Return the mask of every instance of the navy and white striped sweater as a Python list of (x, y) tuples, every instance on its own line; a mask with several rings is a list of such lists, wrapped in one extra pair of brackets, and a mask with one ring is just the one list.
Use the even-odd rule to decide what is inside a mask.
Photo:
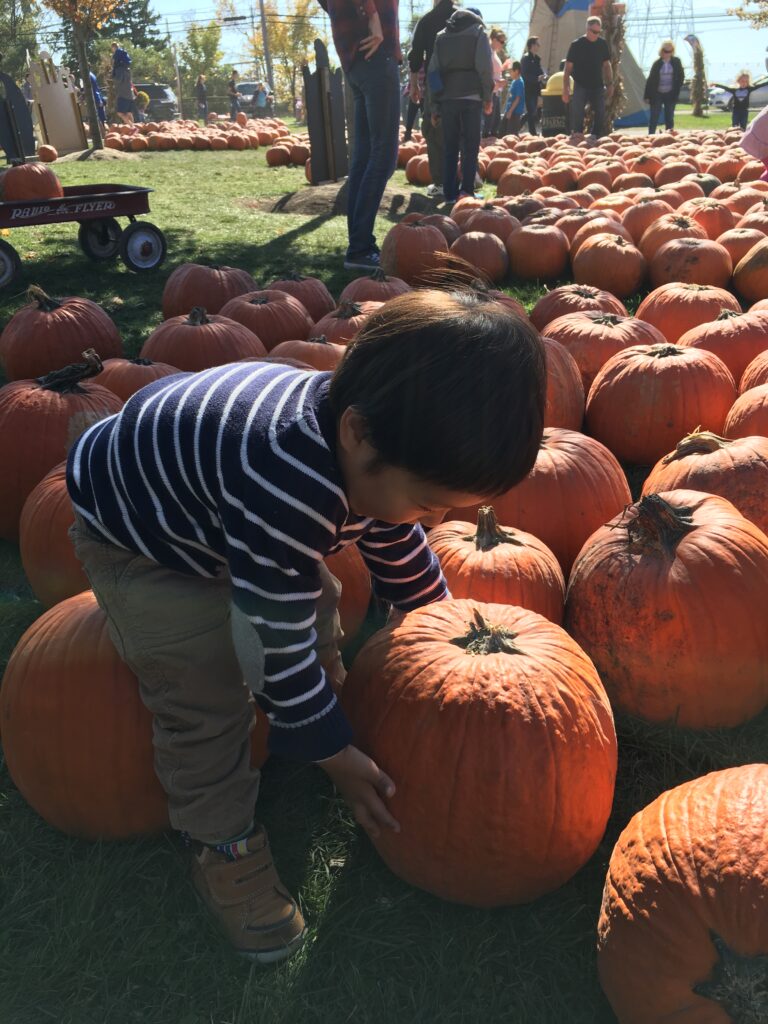
[(351, 731), (316, 656), (315, 604), (320, 592), (318, 568), (322, 559), (356, 541), (373, 578), (377, 594), (405, 610), (444, 598), (448, 590), (420, 525), (391, 525), (355, 515), (349, 509), (336, 456), (336, 422), (328, 401), (330, 373), (309, 373), (278, 364), (238, 363), (161, 379), (131, 398), (120, 413), (94, 425), (73, 446), (68, 460), (67, 483), (75, 508), (104, 539), (178, 571), (212, 578), (225, 567), (232, 579), (233, 600), (256, 627), (265, 649), (265, 685), (257, 699), (271, 721), (270, 746), (274, 752), (309, 761), (332, 756), (351, 740)]

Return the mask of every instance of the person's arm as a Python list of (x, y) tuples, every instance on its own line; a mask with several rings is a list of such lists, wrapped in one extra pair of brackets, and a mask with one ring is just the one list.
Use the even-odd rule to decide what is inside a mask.
[(366, 60), (370, 59), (379, 48), (383, 41), (383, 32), (377, 8), (373, 0), (365, 0), (363, 7), (367, 18), (368, 26), (368, 35), (363, 38), (359, 44), (358, 50), (361, 52)]
[(510, 93), (507, 102), (504, 115), (505, 119), (511, 118), (519, 106), (519, 97)]
[(450, 595), (437, 558), (428, 545), (425, 533), (420, 524), (391, 525), (375, 521), (366, 534), (357, 541), (358, 548), (373, 578), (375, 593), (402, 611), (406, 611), (442, 600)]
[(432, 113), (431, 118), (433, 124), (437, 124), (440, 118), (440, 98), (442, 94), (442, 88), (438, 89), (434, 88), (432, 83), (435, 76), (440, 77), (440, 67), (437, 44), (435, 46), (430, 61), (427, 73), (427, 82), (429, 86)]
[(563, 76), (562, 97), (563, 102), (568, 103), (571, 95), (571, 77), (573, 70), (573, 62), (567, 59), (566, 60)]
[(604, 85), (609, 96), (612, 94), (614, 85), (613, 84), (613, 71), (611, 63), (609, 59), (606, 59), (602, 65), (602, 73)]
[(475, 53), (475, 69), (480, 77), (481, 85), (481, 95), (484, 106), (484, 112), (489, 115), (492, 111), (492, 98), (495, 84), (494, 79), (491, 44), (486, 32), (481, 32), (478, 37)]

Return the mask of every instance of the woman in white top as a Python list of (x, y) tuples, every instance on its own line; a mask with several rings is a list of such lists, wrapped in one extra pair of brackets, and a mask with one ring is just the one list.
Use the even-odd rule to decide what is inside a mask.
[(483, 137), (496, 137), (499, 131), (501, 118), (501, 95), (505, 82), (503, 72), (510, 64), (509, 60), (502, 61), (507, 41), (505, 32), (499, 28), (493, 28), (489, 35), (491, 45), (494, 86), (492, 101), (493, 105), (492, 113), (484, 118)]

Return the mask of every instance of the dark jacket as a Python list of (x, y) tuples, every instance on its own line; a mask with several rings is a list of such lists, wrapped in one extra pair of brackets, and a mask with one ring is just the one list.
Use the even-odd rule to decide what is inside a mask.
[[(450, 18), (444, 30), (437, 35), (434, 50), (428, 70), (427, 79), (437, 107), (443, 100), (476, 96), (485, 103), (490, 101), (493, 95), (494, 81), (490, 42), (481, 18), (466, 9), (459, 9)], [(439, 76), (440, 86), (434, 86), (434, 78)]]
[(520, 73), (524, 83), (525, 91), (530, 93), (535, 92), (538, 96), (542, 90), (542, 84), (538, 79), (543, 75), (543, 71), (539, 55), (530, 52), (526, 52), (521, 59), (521, 66)]
[[(664, 95), (658, 92), (660, 77), (660, 70), (663, 62), (660, 58), (655, 61), (650, 70), (645, 86), (644, 99), (650, 102), (657, 100)], [(674, 56), (671, 59), (673, 74), (673, 82), (671, 96), (676, 104), (684, 81), (684, 72), (682, 63), (678, 57)]]
[(416, 73), (423, 67), (428, 68), (431, 59), (437, 34), (444, 29), (449, 19), (458, 9), (457, 4), (452, 0), (440, 0), (434, 7), (420, 18), (414, 31), (411, 48), (408, 55), (408, 61), (411, 72)]

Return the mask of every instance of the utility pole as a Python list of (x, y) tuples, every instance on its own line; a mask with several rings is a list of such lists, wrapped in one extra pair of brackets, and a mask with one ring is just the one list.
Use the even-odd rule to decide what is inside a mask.
[(274, 92), (274, 85), (272, 64), (269, 43), (268, 31), (264, 0), (259, 0), (259, 4), (262, 34), (262, 41), (267, 80), (271, 91)]

